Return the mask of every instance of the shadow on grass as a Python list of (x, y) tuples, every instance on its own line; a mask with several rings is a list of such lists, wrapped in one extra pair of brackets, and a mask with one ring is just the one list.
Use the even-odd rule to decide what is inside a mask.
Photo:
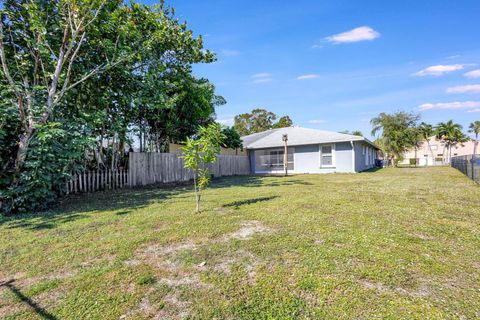
[(54, 320), (59, 319), (53, 315), (33, 301), (28, 297), (25, 295), (13, 284), (15, 280), (13, 279), (2, 283), (0, 283), (0, 287), (5, 287), (9, 289), (18, 299), (24, 303), (34, 311), (41, 319), (50, 320)]
[(376, 168), (372, 168), (361, 172), (362, 173), (373, 173), (381, 170), (385, 168), (379, 167), (374, 167)]
[(55, 228), (65, 223), (87, 218), (93, 213), (104, 211), (119, 211), (114, 213), (120, 217), (132, 213), (136, 210), (145, 207), (154, 202), (166, 200), (173, 197), (180, 198), (182, 193), (190, 192), (190, 189), (185, 186), (150, 186), (147, 188), (141, 188), (104, 191), (86, 194), (70, 195), (60, 200), (58, 205), (49, 211), (45, 212), (26, 214), (21, 214), (4, 217), (0, 217), (0, 224), (9, 229), (20, 228), (36, 231)]
[(229, 207), (233, 207), (237, 210), (240, 206), (252, 204), (256, 203), (261, 202), (269, 201), (273, 199), (278, 198), (278, 196), (270, 196), (268, 197), (261, 197), (249, 199), (244, 200), (236, 201), (223, 205), (223, 207), (227, 208)]
[[(93, 213), (105, 211), (119, 211), (114, 213), (119, 217), (125, 216), (129, 214), (134, 214), (137, 209), (143, 208), (155, 202), (164, 201), (173, 198), (178, 199), (190, 197), (189, 193), (193, 191), (192, 181), (173, 184), (152, 185), (147, 187), (129, 188), (84, 194), (70, 195), (60, 200), (58, 205), (47, 212), (14, 215), (7, 217), (0, 217), (0, 225), (10, 229), (19, 228), (35, 231), (55, 228), (65, 223), (88, 218)], [(218, 188), (239, 187), (270, 187), (296, 185), (311, 185), (311, 183), (290, 177), (277, 177), (273, 178), (256, 176), (232, 176), (213, 179), (210, 188), (214, 189)]]

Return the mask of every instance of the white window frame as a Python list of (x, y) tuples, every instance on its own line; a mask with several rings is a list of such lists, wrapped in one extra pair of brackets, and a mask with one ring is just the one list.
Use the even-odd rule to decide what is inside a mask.
[[(336, 146), (333, 142), (333, 144), (320, 144), (319, 147), (319, 167), (322, 168), (335, 168), (336, 166), (336, 154), (335, 156), (336, 150)], [(322, 165), (322, 147), (326, 147), (324, 146), (330, 146), (332, 151), (331, 150), (332, 164), (330, 165)]]

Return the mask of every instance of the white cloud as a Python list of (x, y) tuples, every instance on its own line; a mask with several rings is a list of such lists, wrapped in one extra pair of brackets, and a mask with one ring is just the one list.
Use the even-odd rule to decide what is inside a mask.
[(304, 75), (299, 76), (295, 79), (300, 80), (306, 80), (311, 79), (318, 78), (319, 75), (315, 74), (306, 74)]
[(471, 113), (480, 112), (480, 108), (475, 108), (477, 109), (468, 110), (467, 112)]
[(461, 86), (451, 87), (446, 90), (447, 93), (480, 93), (480, 84), (476, 84), (472, 85), (465, 85)]
[(222, 49), (221, 52), (224, 56), (237, 56), (241, 54), (240, 52), (236, 50)]
[(223, 125), (229, 126), (233, 126), (234, 122), (234, 118), (233, 117), (230, 117), (226, 118), (222, 118), (215, 120), (219, 123)]
[(326, 122), (325, 120), (319, 119), (311, 119), (313, 120), (309, 120), (308, 123), (313, 124), (322, 124)]
[(318, 49), (323, 48), (323, 46), (318, 44), (315, 44), (310, 47), (313, 49)]
[(474, 70), (466, 73), (463, 75), (468, 78), (480, 78), (480, 69), (476, 69), (478, 70)]
[(454, 102), (432, 103), (428, 103), (420, 105), (419, 108), (421, 111), (430, 110), (435, 110), (433, 109), (440, 110), (464, 109), (475, 108), (480, 108), (480, 101), (464, 101), (462, 102)]
[(437, 65), (431, 66), (419, 71), (419, 72), (413, 74), (413, 75), (418, 76), (440, 76), (445, 74), (451, 72), (463, 69), (466, 66), (463, 64), (454, 64), (450, 65)]
[(363, 26), (341, 33), (329, 36), (325, 38), (327, 41), (332, 42), (336, 44), (343, 43), (348, 43), (362, 41), (373, 40), (380, 37), (380, 33), (379, 33), (370, 27), (366, 26)]
[(266, 83), (271, 82), (274, 80), (271, 78), (258, 78), (254, 80), (251, 82), (256, 84), (260, 83)]
[(257, 73), (259, 74), (255, 74), (250, 77), (254, 79), (259, 78), (267, 78), (272, 76), (272, 74), (270, 73)]

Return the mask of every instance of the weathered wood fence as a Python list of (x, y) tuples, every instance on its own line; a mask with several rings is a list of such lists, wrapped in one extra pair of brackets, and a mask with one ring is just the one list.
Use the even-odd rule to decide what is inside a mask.
[(72, 193), (95, 192), (93, 191), (108, 190), (122, 188), (128, 185), (128, 171), (124, 169), (118, 169), (114, 170), (105, 170), (87, 171), (73, 174), (71, 179), (66, 186), (66, 193), (68, 194)]
[[(66, 185), (66, 194), (101, 191), (129, 187), (144, 186), (159, 183), (170, 183), (186, 181), (193, 179), (193, 172), (184, 168), (184, 161), (178, 154), (149, 152), (145, 153), (130, 152), (129, 155), (129, 169), (105, 170), (89, 171), (73, 174), (72, 178)], [(238, 175), (246, 175), (250, 174), (250, 166), (248, 156), (224, 155), (218, 155), (217, 162), (211, 165), (210, 169), (215, 177)]]
[[(184, 161), (178, 154), (146, 152), (148, 153), (129, 153), (129, 175), (128, 180), (130, 186), (143, 186), (158, 183), (168, 183), (186, 181), (193, 179), (193, 172), (184, 168)], [(218, 155), (217, 160), (214, 164), (210, 165), (210, 169), (215, 177), (239, 175), (246, 175), (250, 174), (250, 166), (248, 156), (224, 155)]]

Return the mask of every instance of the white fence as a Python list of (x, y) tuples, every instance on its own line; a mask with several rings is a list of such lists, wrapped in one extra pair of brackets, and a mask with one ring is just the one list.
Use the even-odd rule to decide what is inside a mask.
[[(74, 193), (93, 192), (103, 190), (109, 190), (130, 187), (143, 186), (160, 183), (170, 183), (186, 181), (193, 179), (193, 172), (184, 168), (184, 161), (178, 154), (149, 152), (145, 153), (130, 152), (129, 155), (129, 168), (127, 169), (89, 171), (73, 174), (72, 179), (66, 185), (66, 194)], [(219, 155), (216, 162), (210, 165), (210, 169), (215, 177), (239, 175), (250, 175), (250, 165), (248, 156), (224, 155)]]

